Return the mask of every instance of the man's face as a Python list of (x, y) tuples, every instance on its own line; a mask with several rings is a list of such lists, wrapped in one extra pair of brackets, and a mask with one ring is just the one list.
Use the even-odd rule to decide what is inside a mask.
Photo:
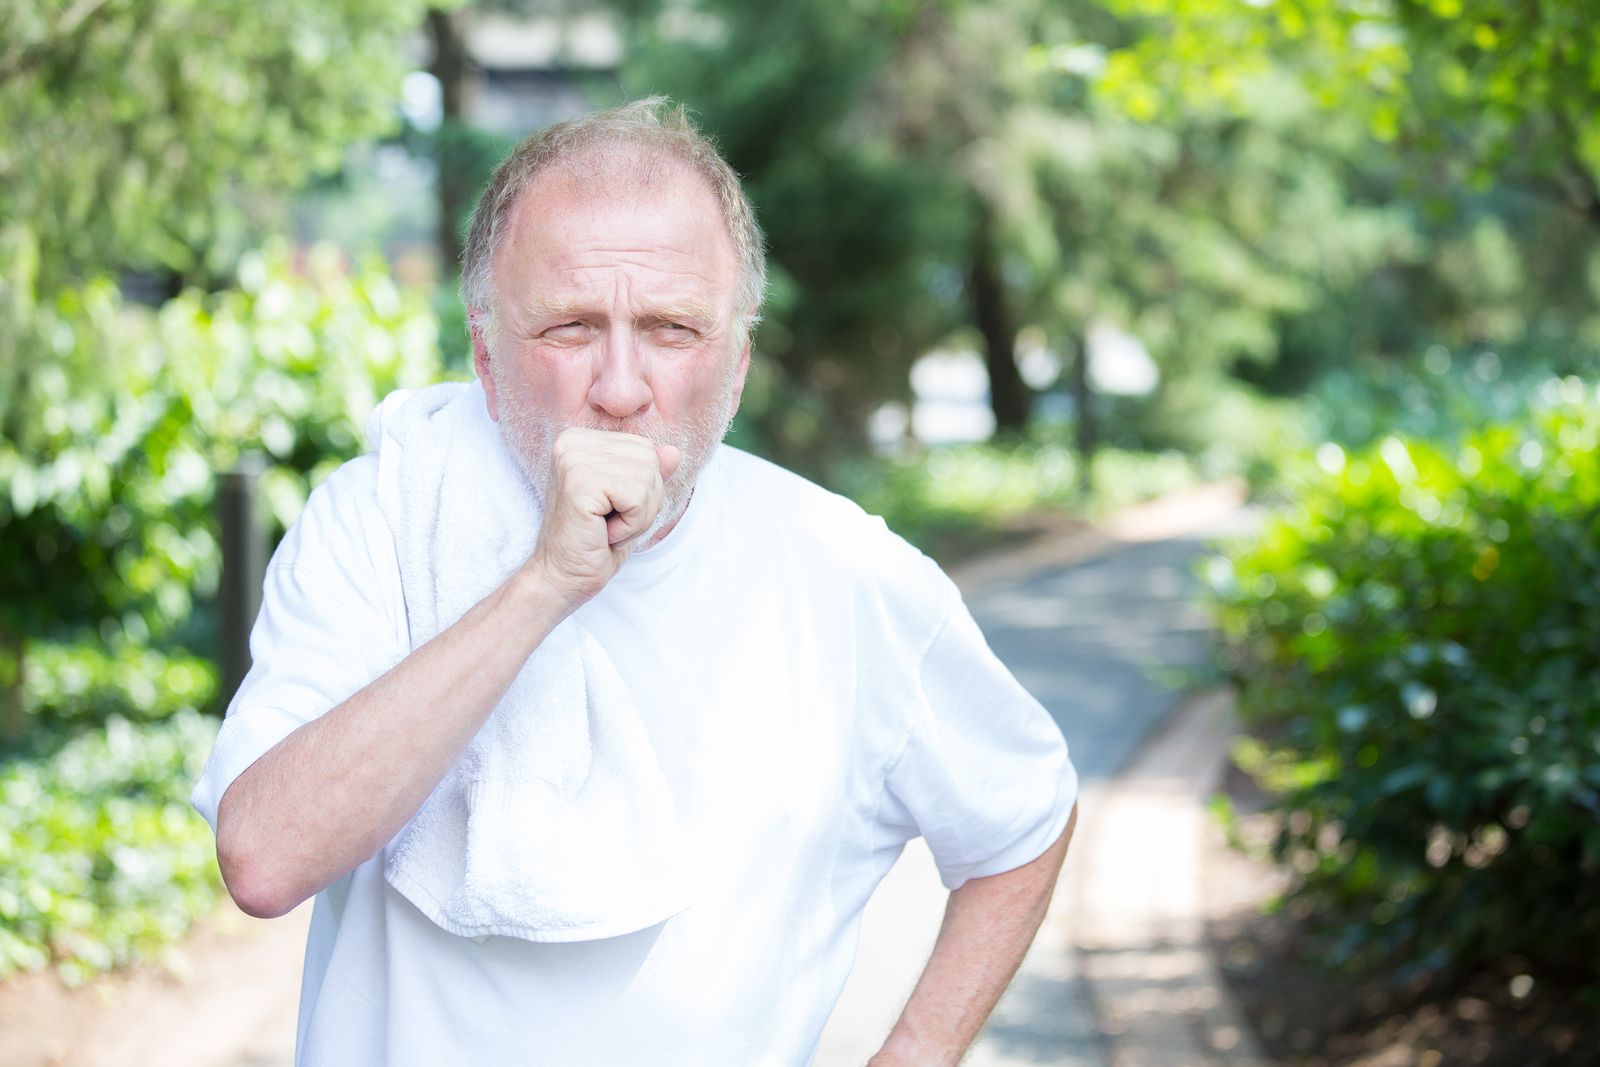
[(669, 481), (658, 520), (638, 542), (647, 546), (686, 504), (696, 477), (725, 433), (739, 402), (748, 365), (748, 348), (736, 323), (737, 258), (716, 198), (704, 182), (686, 171), (664, 167), (641, 189), (619, 177), (594, 190), (559, 172), (541, 175), (520, 197), (493, 265), (497, 303), (493, 330), (475, 335), (475, 367), (487, 393), (489, 412), (541, 501), (550, 477), (550, 453), (556, 437), (571, 425), (637, 434), (680, 449), (681, 463)]

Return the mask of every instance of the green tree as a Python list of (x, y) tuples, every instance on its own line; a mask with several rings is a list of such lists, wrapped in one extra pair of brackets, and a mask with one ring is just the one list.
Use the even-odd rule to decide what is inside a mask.
[(0, 225), (9, 257), (31, 244), (38, 259), (34, 282), (44, 294), (108, 271), (128, 266), (226, 270), (243, 243), (253, 196), (298, 184), (316, 173), (336, 168), (348, 143), (394, 128), (399, 81), (409, 67), (406, 45), (426, 7), (420, 0), (297, 0), (269, 5), (226, 0), (23, 0), (0, 11), (0, 142)]
[(1259, 89), (1259, 76), (1286, 58), (1325, 106), (1361, 111), (1381, 140), (1406, 144), (1457, 161), (1460, 175), (1484, 184), (1494, 177), (1549, 197), (1600, 227), (1600, 64), (1600, 11), (1588, 0), (1547, 0), (1511, 5), (1497, 0), (1382, 0), (1359, 4), (1343, 0), (1303, 0), (1265, 5), (1247, 0), (1111, 0), (1116, 10), (1139, 20), (1146, 30), (1107, 66), (1105, 84), (1137, 117), (1154, 117), (1166, 101), (1201, 98), (1241, 101)]
[(1014, 359), (1021, 329), (1036, 326), (1070, 362), (1077, 393), (1080, 448), (1089, 453), (1098, 439), (1084, 353), (1087, 329), (1097, 320), (1112, 320), (1144, 338), (1170, 383), (1219, 376), (1241, 360), (1269, 363), (1277, 357), (1281, 320), (1318, 305), (1335, 286), (1377, 260), (1387, 238), (1381, 212), (1351, 199), (1342, 168), (1351, 149), (1348, 124), (1306, 123), (1310, 107), (1294, 87), (1235, 115), (1217, 107), (1174, 107), (1157, 122), (1140, 121), (1102, 99), (1102, 74), (1140, 27), (1100, 2), (911, 3), (877, 6), (814, 2), (785, 6), (782, 13), (708, 2), (634, 5), (638, 42), (626, 81), (631, 91), (668, 91), (697, 107), (744, 174), (769, 232), (778, 281), (770, 324), (760, 342), (780, 365), (785, 387), (802, 401), (779, 409), (783, 419), (803, 410), (807, 387), (816, 388), (847, 427), (884, 400), (904, 397), (909, 362), (930, 345), (957, 338), (985, 353), (997, 426), (1019, 430), (1031, 401)]
[(664, 92), (688, 103), (743, 176), (769, 243), (771, 288), (765, 321), (757, 338), (769, 387), (754, 382), (744, 422), (788, 462), (805, 468), (861, 446), (867, 414), (883, 400), (909, 398), (908, 370), (913, 359), (961, 320), (961, 253), (965, 207), (960, 184), (944, 171), (929, 171), (901, 150), (875, 101), (884, 89), (883, 74), (909, 22), (908, 5), (841, 4), (830, 0), (808, 0), (763, 9), (727, 0), (691, 4), (619, 4), (632, 15), (632, 46), (622, 77), (630, 94)]
[(1101, 437), (1086, 357), (1086, 335), (1096, 322), (1112, 322), (1143, 338), (1163, 372), (1163, 397), (1181, 400), (1199, 383), (1225, 378), (1240, 363), (1269, 365), (1281, 355), (1282, 322), (1319, 306), (1380, 259), (1402, 223), (1349, 189), (1345, 166), (1361, 145), (1350, 123), (1309, 122), (1310, 104), (1291, 82), (1236, 112), (1175, 104), (1155, 122), (1142, 122), (1107, 104), (1101, 92), (1101, 72), (1139, 28), (1099, 3), (927, 4), (901, 52), (896, 81), (905, 147), (932, 167), (946, 160), (975, 194), (971, 318), (987, 352), (998, 423), (1001, 397), (1021, 390), (1013, 357), (1017, 333), (1024, 325), (1038, 329), (1064, 358), (1074, 399), (1077, 445), (1087, 460)]

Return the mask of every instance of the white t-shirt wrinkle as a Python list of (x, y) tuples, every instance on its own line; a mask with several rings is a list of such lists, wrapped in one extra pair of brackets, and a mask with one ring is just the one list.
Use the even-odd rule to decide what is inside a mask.
[[(685, 515), (663, 542), (637, 554), (576, 616), (603, 645), (632, 691), (703, 872), (705, 897), (662, 924), (622, 937), (567, 944), (457, 938), (433, 925), (382, 879), (387, 848), (317, 895), (307, 947), (297, 1046), (298, 1067), (371, 1064), (806, 1065), (853, 962), (862, 907), (910, 837), (925, 835), (947, 888), (1023, 865), (1041, 854), (1064, 828), (1077, 792), (1077, 779), (1055, 722), (994, 657), (950, 580), (926, 557), (850, 502), (749, 454), (722, 445), (704, 471)], [(191, 801), (213, 826), (224, 790), (274, 744), (384, 673), (410, 651), (394, 540), (377, 507), (375, 456), (348, 462), (320, 485), (272, 559), (252, 643), (254, 665), (235, 698)]]

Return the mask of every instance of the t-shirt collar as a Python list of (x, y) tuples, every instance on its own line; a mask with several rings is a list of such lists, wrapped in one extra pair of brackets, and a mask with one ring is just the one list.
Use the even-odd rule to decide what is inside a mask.
[(673, 567), (700, 539), (711, 508), (711, 499), (716, 492), (723, 449), (720, 443), (698, 475), (684, 513), (664, 538), (650, 548), (635, 550), (612, 580), (652, 578)]

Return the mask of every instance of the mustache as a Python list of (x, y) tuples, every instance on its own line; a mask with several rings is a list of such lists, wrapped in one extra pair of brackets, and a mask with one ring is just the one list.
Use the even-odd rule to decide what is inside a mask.
[(658, 422), (633, 422), (623, 419), (593, 419), (577, 425), (590, 429), (607, 432), (625, 433), (655, 439), (666, 436), (668, 432), (667, 428)]

